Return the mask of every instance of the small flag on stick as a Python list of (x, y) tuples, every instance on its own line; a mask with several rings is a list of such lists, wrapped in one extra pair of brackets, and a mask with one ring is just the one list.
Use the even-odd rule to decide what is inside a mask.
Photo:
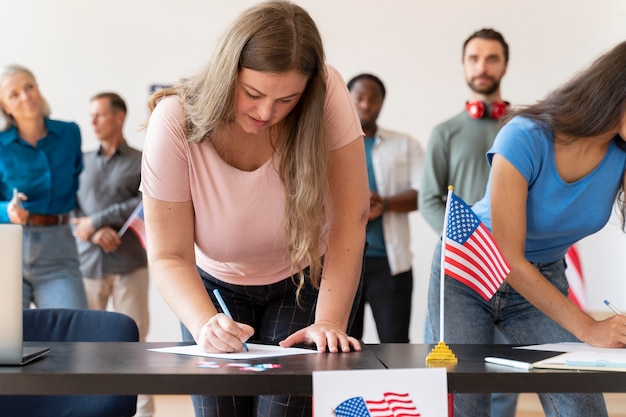
[(440, 292), (440, 342), (426, 358), (426, 364), (451, 362), (456, 363), (457, 359), (444, 342), (444, 282), (447, 275), (467, 285), (478, 293), (486, 300), (490, 300), (510, 272), (510, 268), (500, 251), (490, 232), (466, 203), (453, 193), (453, 187), (449, 186), (445, 212), (441, 261)]
[(450, 201), (445, 239), (444, 262), (445, 274), (464, 283), (473, 289), (487, 301), (491, 299), (510, 272), (510, 268), (500, 251), (490, 232), (465, 202), (450, 191)]
[(144, 219), (143, 206), (142, 202), (140, 202), (118, 232), (118, 236), (120, 237), (129, 229), (136, 235), (144, 249), (146, 248), (146, 241), (147, 243)]

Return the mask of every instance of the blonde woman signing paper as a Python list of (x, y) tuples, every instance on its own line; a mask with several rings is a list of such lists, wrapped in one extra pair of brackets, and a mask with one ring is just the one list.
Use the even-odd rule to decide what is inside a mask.
[[(156, 285), (187, 329), (186, 340), (195, 340), (203, 350), (225, 352), (240, 351), (245, 341), (288, 346), (303, 343), (316, 345), (319, 351), (342, 352), (361, 349), (358, 341), (346, 333), (360, 278), (369, 203), (369, 195), (361, 126), (342, 78), (334, 69), (326, 65), (320, 36), (312, 19), (303, 9), (289, 2), (275, 1), (260, 4), (244, 12), (225, 35), (211, 60), (201, 72), (152, 97), (142, 171), (142, 186), (147, 233), (149, 262)], [(311, 415), (311, 397), (202, 397), (193, 398), (197, 416)], [(218, 312), (212, 291), (218, 288), (234, 319)]]

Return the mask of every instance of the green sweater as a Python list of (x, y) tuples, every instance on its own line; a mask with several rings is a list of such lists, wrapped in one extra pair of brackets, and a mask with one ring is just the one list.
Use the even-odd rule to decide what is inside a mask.
[(483, 197), (485, 190), (490, 168), (485, 155), (492, 145), (499, 128), (498, 121), (489, 118), (479, 119), (473, 119), (464, 111), (436, 126), (433, 130), (429, 139), (424, 161), (424, 168), (421, 187), (419, 193), (419, 210), (429, 224), (436, 232), (441, 233), (443, 226), (445, 207), (445, 201), (448, 185), (453, 185), (455, 194), (471, 205)]

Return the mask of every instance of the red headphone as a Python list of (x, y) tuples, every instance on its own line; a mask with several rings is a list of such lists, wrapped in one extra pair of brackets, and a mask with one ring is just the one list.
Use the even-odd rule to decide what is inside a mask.
[(509, 103), (505, 101), (501, 102), (496, 101), (489, 105), (482, 101), (477, 101), (473, 102), (466, 102), (466, 110), (469, 115), (472, 119), (479, 119), (484, 118), (486, 113), (491, 119), (498, 120), (505, 116), (507, 114)]

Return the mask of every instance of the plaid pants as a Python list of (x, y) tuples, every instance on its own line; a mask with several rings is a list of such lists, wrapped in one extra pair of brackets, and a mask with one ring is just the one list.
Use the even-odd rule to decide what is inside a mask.
[[(318, 291), (311, 285), (307, 276), (306, 283), (300, 293), (299, 305), (296, 301), (296, 286), (290, 277), (274, 284), (259, 286), (245, 286), (226, 284), (198, 268), (205, 287), (215, 305), (219, 305), (213, 294), (213, 289), (218, 288), (235, 321), (250, 325), (255, 328), (255, 333), (248, 341), (252, 343), (270, 344), (276, 345), (291, 334), (314, 323)], [(312, 400), (310, 396), (267, 395), (254, 397), (238, 396), (191, 396), (196, 417), (307, 417), (312, 415)], [(184, 341), (194, 341), (191, 333), (182, 325)], [(360, 295), (360, 286), (352, 310), (350, 324), (355, 313)]]

